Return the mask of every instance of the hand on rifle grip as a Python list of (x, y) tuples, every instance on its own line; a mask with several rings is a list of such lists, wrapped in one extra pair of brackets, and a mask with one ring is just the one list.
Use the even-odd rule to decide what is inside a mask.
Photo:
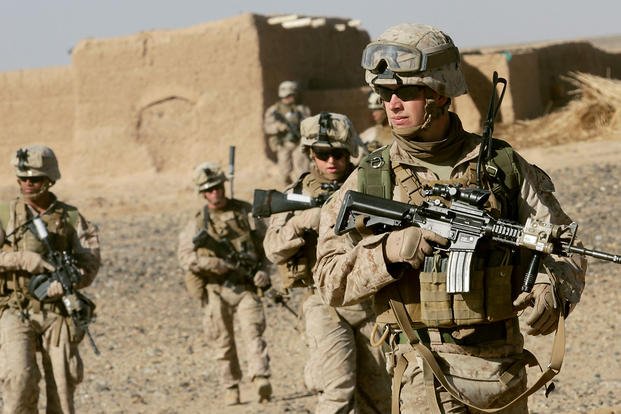
[(440, 245), (444, 246), (448, 244), (447, 239), (431, 231), (417, 227), (407, 227), (407, 228), (390, 233), (385, 242), (385, 255), (388, 262), (393, 263), (408, 263), (415, 269), (419, 269), (422, 265), (426, 256), (433, 254), (433, 245)]

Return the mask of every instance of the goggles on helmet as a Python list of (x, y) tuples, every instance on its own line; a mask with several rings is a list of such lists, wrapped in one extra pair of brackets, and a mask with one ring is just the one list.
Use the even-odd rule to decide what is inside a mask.
[[(370, 43), (364, 50), (362, 56), (361, 67), (374, 73), (382, 72), (386, 67), (395, 73), (412, 72), (421, 72), (442, 67), (447, 64), (459, 62), (460, 58), (458, 49), (453, 44), (448, 43), (422, 51), (403, 44), (380, 41)], [(385, 66), (380, 65), (382, 61), (385, 62)]]

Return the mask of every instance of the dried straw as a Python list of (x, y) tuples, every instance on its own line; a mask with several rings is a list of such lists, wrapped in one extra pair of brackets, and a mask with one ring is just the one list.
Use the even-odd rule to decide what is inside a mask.
[(497, 125), (495, 136), (507, 136), (514, 147), (551, 146), (576, 141), (597, 140), (604, 136), (609, 136), (616, 132), (621, 133), (621, 81), (578, 72), (571, 72), (563, 79), (578, 88), (570, 93), (576, 97), (566, 106), (556, 111), (536, 119), (525, 121), (519, 121), (510, 125)]

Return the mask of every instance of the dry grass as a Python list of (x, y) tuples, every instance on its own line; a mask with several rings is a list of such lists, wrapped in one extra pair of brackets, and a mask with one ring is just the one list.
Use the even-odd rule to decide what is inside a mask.
[(568, 105), (557, 111), (536, 119), (525, 121), (519, 121), (510, 125), (497, 125), (495, 136), (504, 137), (510, 137), (512, 145), (518, 148), (538, 146), (547, 147), (569, 142), (595, 140), (621, 132), (621, 80), (608, 79), (580, 72), (572, 72), (565, 79), (577, 88), (571, 92), (576, 97)]

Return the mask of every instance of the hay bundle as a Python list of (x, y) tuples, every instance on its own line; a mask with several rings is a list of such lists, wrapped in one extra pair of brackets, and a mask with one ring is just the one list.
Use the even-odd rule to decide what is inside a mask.
[(616, 133), (621, 133), (621, 80), (608, 79), (584, 73), (572, 72), (564, 79), (578, 88), (570, 93), (576, 96), (569, 104), (557, 111), (539, 118), (527, 121), (519, 121), (511, 125), (499, 125), (495, 136), (506, 136), (515, 147), (550, 146), (576, 141), (593, 140)]

